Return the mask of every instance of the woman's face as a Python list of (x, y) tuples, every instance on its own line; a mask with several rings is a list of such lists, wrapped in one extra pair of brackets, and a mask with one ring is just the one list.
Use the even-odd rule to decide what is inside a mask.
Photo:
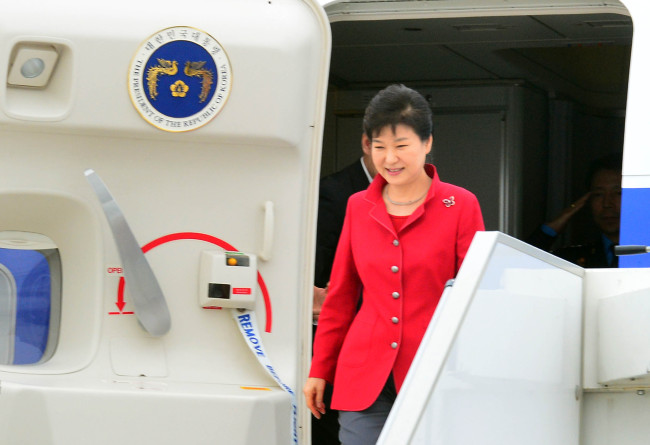
[(432, 135), (424, 142), (409, 125), (399, 124), (395, 127), (395, 131), (389, 126), (382, 128), (380, 132), (371, 139), (371, 152), (373, 163), (377, 171), (389, 184), (398, 186), (407, 185), (420, 178), (422, 174), (426, 175), (423, 169), (425, 163), (426, 155), (430, 152), (432, 144)]

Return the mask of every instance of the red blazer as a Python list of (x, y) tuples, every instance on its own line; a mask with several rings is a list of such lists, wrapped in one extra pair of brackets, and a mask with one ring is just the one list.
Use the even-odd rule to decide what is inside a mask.
[[(343, 228), (335, 256), (328, 293), (319, 318), (314, 347), (310, 376), (322, 378), (334, 384), (331, 408), (350, 411), (359, 411), (367, 408), (375, 401), (392, 371), (397, 391), (400, 388), (448, 279), (455, 277), (476, 231), (485, 230), (477, 198), (465, 189), (440, 181), (433, 165), (424, 167), (433, 180), (425, 201), (406, 221), (397, 234), (382, 199), (382, 189), (387, 182), (378, 174), (369, 188), (350, 197)], [(358, 300), (363, 288), (363, 303), (357, 313)]]

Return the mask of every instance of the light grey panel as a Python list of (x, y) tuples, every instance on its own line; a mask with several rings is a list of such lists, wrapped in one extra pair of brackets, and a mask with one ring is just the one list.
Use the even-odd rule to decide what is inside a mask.
[[(446, 79), (450, 72), (454, 73), (454, 80), (474, 80), (478, 79), (489, 80), (495, 79), (493, 73), (444, 46), (427, 44), (416, 44), (405, 46), (401, 46), (397, 52), (383, 46), (349, 46), (337, 48), (332, 58), (331, 67), (332, 74), (344, 73), (347, 82), (378, 82), (382, 83), (407, 82), (422, 79), (432, 79), (441, 80)], [(381, 69), (368, 69), (378, 64), (382, 64)], [(405, 67), (409, 70), (407, 74)]]
[(487, 230), (503, 230), (499, 225), (499, 220), (501, 201), (501, 172), (503, 144), (503, 125), (504, 113), (499, 111), (494, 112), (453, 114), (434, 114), (434, 161), (441, 180), (466, 188), (478, 197)]
[(356, 161), (362, 156), (361, 140), (362, 132), (362, 116), (342, 116), (337, 118), (337, 128), (338, 148), (336, 158), (336, 170), (339, 170)]

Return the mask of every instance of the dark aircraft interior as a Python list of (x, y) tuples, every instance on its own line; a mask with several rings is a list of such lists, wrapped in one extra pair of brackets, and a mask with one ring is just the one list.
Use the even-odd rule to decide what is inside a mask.
[[(586, 192), (585, 178), (588, 162), (609, 152), (622, 151), (629, 67), (633, 31), (632, 20), (622, 4), (608, 1), (606, 6), (566, 6), (566, 2), (528, 2), (529, 7), (505, 9), (502, 2), (481, 2), (481, 8), (453, 8), (454, 1), (402, 2), (399, 8), (392, 2), (337, 2), (325, 8), (331, 22), (332, 50), (321, 172), (323, 177), (360, 158), (361, 121), (366, 104), (375, 93), (390, 83), (402, 83), (419, 91), (429, 100), (434, 116), (434, 162), (442, 180), (460, 185), (476, 193), (482, 206), (487, 230), (499, 230), (522, 239), (542, 222), (547, 221)], [(588, 212), (580, 212), (562, 236), (565, 243), (578, 243), (589, 222)]]

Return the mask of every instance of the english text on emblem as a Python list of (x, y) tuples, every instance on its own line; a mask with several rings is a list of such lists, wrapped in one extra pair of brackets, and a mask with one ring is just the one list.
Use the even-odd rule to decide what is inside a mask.
[(219, 42), (206, 32), (190, 27), (179, 26), (161, 30), (144, 41), (138, 49), (130, 65), (128, 83), (131, 100), (138, 113), (150, 124), (165, 131), (178, 132), (193, 130), (207, 124), (219, 113), (225, 104), (230, 93), (232, 80), (232, 73), (228, 56)]

